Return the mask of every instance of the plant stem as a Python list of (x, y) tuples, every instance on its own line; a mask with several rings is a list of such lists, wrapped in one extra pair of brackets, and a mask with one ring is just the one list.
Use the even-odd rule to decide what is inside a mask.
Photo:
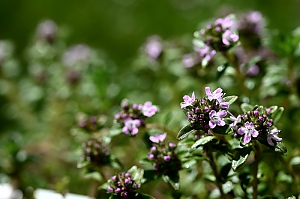
[(258, 197), (258, 176), (257, 178), (258, 171), (258, 167), (260, 151), (260, 147), (259, 146), (255, 140), (253, 140), (253, 145), (254, 155), (255, 161), (254, 159), (253, 172), (253, 185), (252, 183), (253, 191), (253, 199), (257, 199)]
[(237, 58), (232, 54), (231, 54), (227, 51), (221, 53), (223, 54), (223, 55), (234, 68), (236, 72), (236, 76), (238, 80), (238, 86), (240, 87), (241, 91), (243, 91), (245, 96), (248, 97), (250, 96), (250, 92), (248, 88), (245, 85), (245, 75), (242, 73), (241, 72), (239, 68), (240, 64), (238, 62)]
[(220, 178), (218, 172), (216, 163), (213, 155), (212, 152), (208, 151), (206, 152), (208, 159), (209, 157), (209, 162), (214, 174), (216, 178), (216, 184), (220, 192), (221, 196), (221, 198), (222, 198), (226, 199), (226, 195), (224, 193), (221, 181), (220, 182)]

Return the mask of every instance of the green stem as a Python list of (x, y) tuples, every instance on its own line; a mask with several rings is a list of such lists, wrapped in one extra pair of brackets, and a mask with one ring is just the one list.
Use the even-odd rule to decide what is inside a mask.
[(258, 167), (260, 151), (260, 147), (259, 146), (255, 140), (253, 140), (254, 159), (253, 172), (253, 185), (252, 183), (253, 191), (253, 199), (257, 199), (258, 197), (258, 176), (257, 178), (258, 172)]
[(238, 85), (242, 91), (243, 91), (245, 96), (248, 97), (250, 96), (250, 92), (248, 88), (245, 85), (245, 81), (246, 79), (244, 74), (239, 70), (240, 65), (236, 57), (232, 54), (231, 54), (227, 51), (221, 53), (223, 54), (223, 55), (234, 68), (236, 72), (237, 82), (238, 80)]
[(220, 192), (221, 196), (220, 198), (224, 198), (224, 199), (226, 198), (226, 194), (225, 196), (222, 185), (219, 174), (218, 173), (217, 166), (213, 155), (212, 152), (208, 151), (206, 152), (208, 159), (209, 157), (209, 162), (214, 174), (216, 178), (216, 184)]

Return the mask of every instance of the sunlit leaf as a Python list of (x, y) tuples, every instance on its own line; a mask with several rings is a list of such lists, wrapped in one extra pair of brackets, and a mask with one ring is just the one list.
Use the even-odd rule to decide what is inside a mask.
[(212, 140), (216, 140), (217, 139), (213, 136), (208, 136), (201, 138), (194, 143), (191, 147), (190, 151), (192, 151), (198, 148), (199, 147), (204, 145), (212, 141)]
[(232, 164), (232, 169), (235, 171), (239, 168), (245, 163), (249, 156), (251, 151), (251, 147), (245, 147), (241, 148), (235, 149), (236, 150), (236, 154), (234, 154)]
[(229, 103), (230, 104), (231, 104), (237, 100), (238, 98), (238, 96), (229, 96), (222, 98)]
[(181, 140), (182, 139), (183, 139), (189, 135), (194, 129), (189, 123), (188, 125), (184, 126), (179, 132), (177, 136), (177, 139)]
[(271, 117), (274, 121), (275, 124), (279, 119), (280, 119), (282, 114), (284, 110), (284, 108), (282, 107), (280, 107), (274, 111), (271, 115)]
[(251, 105), (246, 103), (242, 103), (241, 106), (241, 110), (245, 113), (248, 111), (252, 111), (254, 107)]

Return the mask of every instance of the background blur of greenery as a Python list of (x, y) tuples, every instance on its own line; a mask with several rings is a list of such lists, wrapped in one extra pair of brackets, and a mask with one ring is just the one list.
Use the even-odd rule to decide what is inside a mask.
[[(186, 35), (191, 40), (194, 31), (199, 29), (199, 24), (208, 19), (217, 17), (224, 13), (234, 12), (232, 13), (254, 10), (260, 11), (268, 21), (268, 28), (273, 29), (277, 29), (283, 32), (289, 32), (299, 26), (300, 22), (300, 1), (296, 0), (263, 0), (265, 1), (251, 0), (246, 1), (234, 0), (223, 1), (219, 0), (146, 0), (142, 1), (134, 0), (99, 0), (77, 1), (65, 0), (61, 1), (55, 0), (44, 0), (40, 1), (28, 0), (19, 1), (17, 0), (0, 0), (0, 39), (11, 40), (15, 48), (14, 56), (18, 59), (25, 62), (25, 50), (30, 44), (35, 33), (37, 24), (46, 19), (50, 19), (56, 22), (59, 28), (64, 28), (68, 34), (66, 38), (67, 47), (79, 43), (85, 43), (96, 49), (102, 49), (115, 64), (118, 70), (114, 73), (115, 77), (107, 78), (101, 81), (121, 78), (124, 71), (131, 72), (130, 64), (136, 55), (140, 47), (145, 41), (147, 37), (156, 34), (160, 36), (164, 39), (172, 39)], [(88, 185), (83, 183), (76, 170), (75, 166), (65, 165), (67, 167), (55, 168), (46, 167), (44, 173), (49, 174), (49, 181), (35, 179), (33, 185), (50, 188), (54, 188), (53, 184), (49, 187), (47, 183), (63, 183), (69, 180), (61, 179), (51, 179), (53, 172), (57, 172), (57, 176), (62, 177), (67, 174), (73, 181), (68, 182), (70, 191), (84, 194)], [(107, 102), (108, 105), (113, 105), (118, 106), (122, 98), (128, 97), (125, 92), (131, 88), (128, 84), (124, 92), (119, 92), (120, 96), (114, 98), (115, 101)], [(75, 116), (69, 115), (73, 120), (67, 121), (69, 125), (61, 125), (68, 128), (73, 124)], [(62, 149), (76, 148), (76, 146), (70, 146), (68, 142)], [(92, 105), (90, 110), (82, 105), (81, 110), (94, 111)], [(4, 125), (1, 121), (1, 127), (6, 125), (6, 131), (10, 125), (6, 120)], [(110, 107), (101, 107), (106, 115)], [(152, 96), (152, 100), (156, 103), (159, 101)], [(179, 107), (177, 100), (182, 100), (176, 98), (174, 102)], [(69, 129), (59, 129), (68, 133)], [(141, 104), (146, 97), (144, 96), (143, 100), (137, 101)], [(39, 175), (37, 171), (33, 175)], [(63, 145), (64, 139), (59, 146)], [(63, 107), (62, 103), (57, 105)], [(26, 177), (32, 174), (27, 173)], [(23, 67), (27, 67), (25, 63)], [(1, 106), (6, 102), (2, 102)], [(114, 110), (118, 109), (114, 106)], [(59, 149), (55, 152), (59, 153)], [(64, 120), (58, 122), (64, 122)]]
[(296, 0), (266, 0), (262, 1), (258, 0), (249, 0), (245, 1), (235, 0), (220, 1), (222, 0), (161, 0), (94, 0), (83, 1), (69, 0), (45, 0), (41, 1), (31, 0), (0, 0), (0, 38), (10, 39), (15, 42), (17, 52), (21, 53), (23, 48), (27, 45), (34, 32), (36, 25), (44, 19), (53, 19), (59, 26), (66, 25), (70, 30), (70, 36), (67, 41), (69, 44), (74, 43), (86, 43), (94, 47), (104, 49), (111, 57), (116, 62), (120, 65), (126, 66), (126, 61), (135, 54), (138, 47), (144, 42), (146, 37), (153, 34), (159, 34), (163, 39), (179, 36), (186, 34), (190, 35), (197, 29), (197, 25), (202, 21), (210, 18), (227, 9), (237, 12), (248, 10), (256, 10), (261, 12), (267, 18), (270, 28), (278, 29), (285, 32), (294, 29), (299, 25), (300, 17), (299, 6), (300, 8), (300, 1)]

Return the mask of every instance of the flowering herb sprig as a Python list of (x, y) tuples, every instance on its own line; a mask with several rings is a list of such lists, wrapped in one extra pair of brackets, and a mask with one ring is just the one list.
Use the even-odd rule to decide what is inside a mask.
[(139, 132), (139, 128), (141, 128), (145, 126), (145, 120), (153, 116), (157, 113), (158, 109), (158, 107), (154, 105), (152, 105), (152, 102), (148, 101), (143, 104), (130, 104), (129, 102), (125, 101), (121, 104), (122, 110), (114, 116), (115, 119), (117, 123), (119, 123), (122, 127), (122, 132), (127, 135), (134, 136)]
[(213, 23), (206, 26), (206, 28), (202, 29), (199, 31), (195, 33), (196, 38), (201, 40), (205, 45), (201, 48), (206, 49), (210, 49), (210, 53), (214, 50), (220, 52), (229, 50), (232, 47), (238, 42), (239, 38), (238, 34), (236, 33), (235, 26), (235, 16), (231, 14), (223, 18), (219, 18)]
[(83, 153), (79, 163), (80, 166), (77, 167), (87, 167), (85, 166), (92, 168), (98, 167), (109, 164), (111, 159), (110, 155), (110, 151), (106, 143), (100, 138), (92, 138), (86, 142), (82, 143), (82, 149)]
[(112, 177), (109, 181), (109, 185), (107, 189), (108, 192), (112, 194), (117, 196), (117, 198), (123, 198), (125, 199), (136, 198), (138, 194), (138, 191), (140, 187), (140, 185), (135, 182), (130, 173), (125, 173), (123, 172)]
[(153, 197), (147, 194), (141, 192), (140, 188), (144, 182), (144, 170), (139, 168), (135, 166), (133, 166), (126, 172), (122, 172), (117, 174), (113, 176), (103, 185), (100, 188), (106, 189), (107, 193), (111, 194), (110, 195), (109, 199), (154, 199)]
[[(189, 122), (189, 124), (180, 131), (178, 135), (178, 139), (186, 137), (192, 130), (197, 130), (205, 133), (206, 134), (211, 134), (213, 129), (217, 127), (217, 126), (222, 127), (226, 125), (224, 119), (227, 115), (227, 111), (231, 103), (236, 100), (236, 96), (230, 96), (226, 98), (224, 96), (225, 94), (221, 88), (219, 88), (212, 92), (210, 88), (206, 87), (205, 89), (206, 95), (205, 97), (199, 99), (195, 97), (195, 95), (193, 92), (191, 97), (186, 94), (183, 98), (184, 102), (181, 103), (181, 108), (185, 113)], [(196, 139), (198, 139), (198, 135), (196, 133)]]
[(274, 125), (274, 117), (278, 121), (277, 116), (282, 113), (283, 109), (278, 107), (266, 108), (262, 106), (258, 106), (253, 108), (253, 110), (248, 110), (243, 114), (236, 117), (231, 117), (233, 122), (230, 126), (234, 133), (234, 138), (242, 138), (241, 141), (242, 144), (247, 144), (251, 142), (251, 140), (257, 140), (265, 144), (274, 147), (277, 143), (282, 141), (282, 139), (276, 135), (280, 132)]
[(162, 133), (164, 134), (158, 134), (154, 136), (150, 136), (149, 140), (150, 139), (152, 143), (152, 146), (149, 153), (148, 154), (148, 158), (152, 163), (155, 169), (158, 176), (166, 175), (169, 176), (176, 176), (178, 175), (178, 171), (182, 168), (180, 160), (176, 154), (176, 144), (172, 143), (173, 142), (168, 143), (164, 141), (166, 137), (166, 133)]

